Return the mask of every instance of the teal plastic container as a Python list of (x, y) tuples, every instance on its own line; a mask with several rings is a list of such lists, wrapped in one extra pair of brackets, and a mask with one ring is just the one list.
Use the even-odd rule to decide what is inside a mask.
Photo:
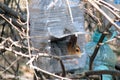
[[(105, 44), (101, 46), (98, 52), (93, 64), (94, 64), (93, 69), (96, 70), (114, 70), (115, 65), (116, 63), (116, 59), (117, 59), (115, 54), (109, 46), (108, 44)], [(99, 41), (101, 34), (102, 33), (100, 33), (96, 30), (92, 36), (91, 42), (88, 42), (85, 47), (86, 54), (88, 55), (86, 64), (87, 64), (85, 68), (85, 70), (88, 70), (89, 68), (89, 64), (90, 60), (89, 60), (91, 55), (92, 55), (94, 51), (98, 41)], [(112, 76), (110, 75), (103, 75), (102, 80), (112, 80)], [(105, 37), (103, 41), (104, 42), (108, 39)]]

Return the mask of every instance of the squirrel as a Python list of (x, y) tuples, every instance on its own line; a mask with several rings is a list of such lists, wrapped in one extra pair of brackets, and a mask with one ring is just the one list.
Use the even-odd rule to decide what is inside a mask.
[(79, 46), (77, 44), (77, 37), (74, 35), (73, 34), (70, 38), (70, 39), (67, 45), (67, 50), (69, 55), (81, 55), (81, 50)]

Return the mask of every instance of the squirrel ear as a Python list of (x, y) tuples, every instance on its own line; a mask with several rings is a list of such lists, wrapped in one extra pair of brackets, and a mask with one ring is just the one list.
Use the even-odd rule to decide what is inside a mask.
[(67, 43), (73, 47), (76, 45), (77, 41), (77, 37), (75, 35), (71, 35), (70, 38), (69, 42)]

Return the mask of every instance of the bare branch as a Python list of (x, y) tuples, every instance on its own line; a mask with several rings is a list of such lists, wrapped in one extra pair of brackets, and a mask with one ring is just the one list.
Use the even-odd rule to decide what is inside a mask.
[(7, 19), (4, 15), (0, 14), (0, 16), (12, 26), (21, 34), (24, 36), (25, 36), (25, 33), (24, 32), (20, 32), (22, 31), (20, 30), (13, 24), (12, 23), (12, 19), (10, 18), (11, 19)]
[(18, 19), (19, 19), (23, 22), (26, 22), (25, 18), (17, 12), (16, 12), (4, 4), (3, 5), (0, 1), (0, 8), (5, 11), (5, 13), (9, 14), (13, 16)]
[[(27, 34), (26, 32), (27, 39), (28, 49), (30, 60), (31, 58), (31, 52), (30, 47), (31, 49), (29, 36), (30, 31), (29, 26), (29, 15), (30, 17), (29, 13), (28, 0), (26, 0), (26, 4), (27, 8), (26, 6), (27, 10)], [(32, 64), (32, 63), (31, 62), (31, 64)]]
[[(12, 20), (12, 22), (10, 22), (18, 28), (22, 30), (22, 28), (27, 29), (23, 26), (27, 23), (24, 23), (20, 22), (13, 18), (11, 18)], [(10, 16), (9, 18), (7, 15), (4, 15), (5, 18), (9, 20)], [(1, 17), (1, 18), (5, 19), (2, 17)], [(2, 14), (1, 13), (1, 15), (2, 15)]]
[(85, 13), (86, 13), (97, 23), (99, 23), (97, 24), (101, 26), (102, 24), (100, 21), (100, 20), (97, 16), (93, 15), (91, 11), (89, 9), (85, 9)]
[(71, 79), (59, 76), (49, 72), (44, 70), (32, 65), (30, 65), (31, 67), (32, 68), (44, 73), (55, 77), (62, 80), (71, 80)]
[(0, 75), (1, 75), (10, 68), (19, 60), (22, 58), (21, 57), (17, 58), (14, 62), (12, 62), (10, 66), (8, 66), (5, 70), (0, 73)]
[(115, 9), (114, 10), (109, 7), (110, 6), (105, 5), (105, 2), (103, 1), (101, 2), (100, 0), (99, 2), (97, 1), (95, 2), (99, 5), (105, 6), (103, 7), (107, 8), (112, 14), (113, 12), (113, 14), (116, 18), (120, 19), (120, 16), (114, 11)]
[(101, 13), (112, 25), (114, 25), (117, 30), (120, 31), (120, 27), (115, 23), (114, 22), (104, 11), (100, 9), (100, 7), (95, 3), (96, 2), (92, 0), (88, 0), (89, 3)]

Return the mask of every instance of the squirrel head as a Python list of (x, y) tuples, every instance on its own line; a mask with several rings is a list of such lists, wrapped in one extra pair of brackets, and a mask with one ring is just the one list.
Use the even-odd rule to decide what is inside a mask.
[(77, 37), (74, 35), (73, 34), (70, 38), (70, 39), (67, 45), (67, 50), (69, 55), (80, 55), (81, 53), (80, 47), (78, 46), (77, 41)]

